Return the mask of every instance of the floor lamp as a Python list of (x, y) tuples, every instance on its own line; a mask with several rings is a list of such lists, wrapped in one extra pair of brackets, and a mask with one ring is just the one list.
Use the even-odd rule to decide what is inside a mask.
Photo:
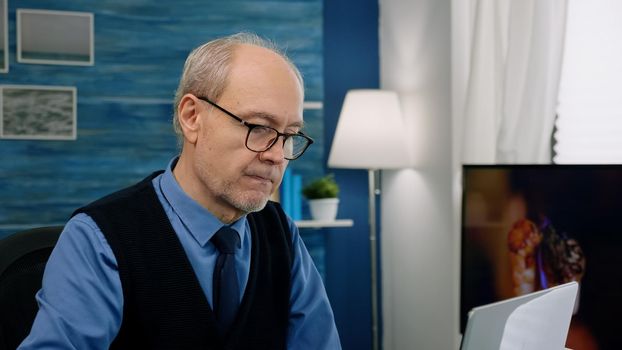
[(410, 154), (398, 97), (397, 93), (391, 91), (371, 90), (350, 90), (346, 95), (339, 118), (329, 156), (328, 166), (332, 168), (367, 169), (369, 180), (369, 209), (370, 239), (372, 328), (372, 350), (379, 350), (377, 266), (376, 196), (380, 193), (376, 181), (376, 176), (380, 169), (393, 169), (409, 167), (410, 161)]

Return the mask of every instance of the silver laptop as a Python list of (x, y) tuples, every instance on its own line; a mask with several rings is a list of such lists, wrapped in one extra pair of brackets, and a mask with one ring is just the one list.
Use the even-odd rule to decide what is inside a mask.
[(460, 349), (465, 350), (564, 350), (570, 323), (573, 312), (578, 291), (578, 285), (575, 281), (562, 285), (490, 304), (474, 308), (469, 313), (466, 327)]

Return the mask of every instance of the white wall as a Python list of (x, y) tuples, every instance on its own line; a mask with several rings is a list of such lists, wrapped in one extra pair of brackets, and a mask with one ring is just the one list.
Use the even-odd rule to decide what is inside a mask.
[(383, 319), (384, 349), (411, 349), (424, 350), (457, 349), (458, 319), (458, 242), (455, 197), (452, 131), (451, 90), (451, 0), (380, 0), (380, 37), (381, 87), (399, 92), (414, 151), (413, 169), (383, 172), (381, 214)]

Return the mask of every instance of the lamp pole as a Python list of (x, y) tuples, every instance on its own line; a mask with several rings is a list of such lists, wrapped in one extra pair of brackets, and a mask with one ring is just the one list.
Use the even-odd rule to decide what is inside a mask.
[(377, 244), (376, 221), (376, 195), (377, 191), (375, 178), (377, 170), (370, 169), (368, 170), (369, 192), (369, 216), (370, 234), (369, 238), (370, 242), (370, 261), (371, 294), (372, 328), (372, 350), (379, 350), (379, 338), (378, 313), (377, 262)]

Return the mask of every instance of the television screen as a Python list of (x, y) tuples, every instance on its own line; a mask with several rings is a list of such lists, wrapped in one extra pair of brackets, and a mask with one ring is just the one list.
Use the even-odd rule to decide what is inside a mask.
[(461, 232), (461, 328), (464, 333), (467, 314), (471, 308), (572, 281), (579, 281), (579, 293), (567, 340), (567, 347), (577, 350), (606, 349), (620, 349), (620, 321), (622, 314), (622, 165), (463, 165), (463, 196)]

